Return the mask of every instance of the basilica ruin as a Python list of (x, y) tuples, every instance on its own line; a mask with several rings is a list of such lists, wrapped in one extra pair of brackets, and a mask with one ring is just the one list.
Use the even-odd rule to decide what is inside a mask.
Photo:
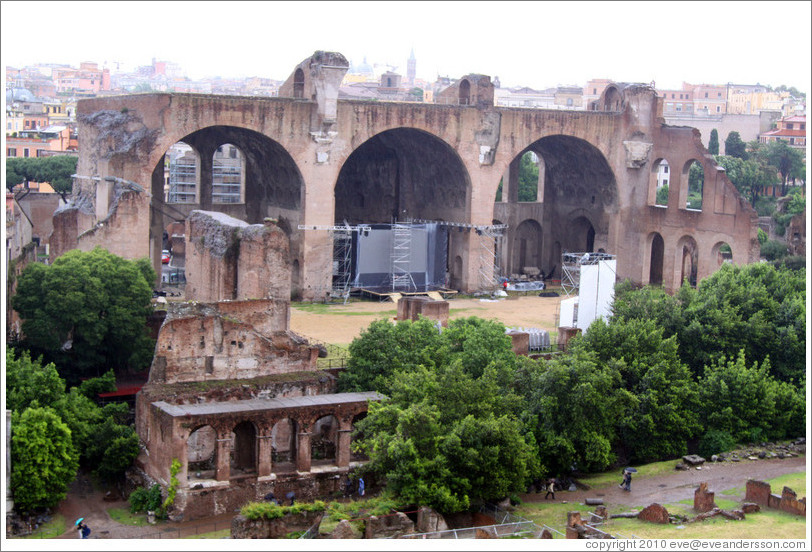
[[(617, 256), (617, 278), (676, 290), (686, 279), (693, 283), (714, 272), (723, 261), (744, 264), (757, 260), (756, 216), (703, 146), (696, 129), (665, 125), (660, 100), (650, 85), (612, 83), (586, 111), (496, 108), (493, 101), (494, 87), (487, 75), (466, 75), (436, 95), (435, 104), (341, 100), (338, 88), (349, 64), (342, 54), (318, 51), (296, 67), (276, 98), (262, 98), (164, 93), (85, 99), (78, 103), (80, 153), (72, 203), (55, 214), (51, 256), (75, 248), (88, 250), (98, 245), (127, 258), (150, 257), (159, 268), (164, 232), (198, 210), (219, 212), (253, 225), (273, 217), (290, 241), (292, 296), (321, 300), (346, 272), (347, 281), (360, 277), (365, 229), (389, 231), (386, 244), (371, 254), (386, 257), (385, 266), (370, 269), (390, 276), (376, 284), (406, 291), (432, 286), (467, 292), (490, 288), (498, 275), (542, 273), (560, 279), (562, 253), (602, 251)], [(536, 198), (518, 200), (519, 163), (529, 151), (538, 159), (539, 175)], [(166, 165), (166, 152), (179, 143), (185, 144), (186, 180), (168, 188), (169, 174), (181, 161)], [(689, 201), (690, 166), (699, 165), (703, 177), (698, 201)], [(338, 238), (348, 236), (348, 266), (336, 254)], [(663, 169), (668, 171), (668, 197), (666, 203), (657, 199)], [(436, 227), (432, 238), (416, 238), (417, 224)], [(416, 269), (398, 267), (398, 241), (401, 256), (419, 264)]]
[[(78, 103), (80, 154), (71, 202), (55, 212), (50, 252), (54, 258), (69, 250), (102, 247), (127, 259), (150, 257), (158, 270), (167, 242), (184, 261), (186, 302), (169, 302), (147, 383), (136, 397), (136, 426), (144, 448), (136, 464), (149, 480), (169, 485), (172, 460), (180, 461), (175, 509), (187, 519), (228, 512), (272, 492), (277, 498), (293, 491), (301, 499), (324, 497), (338, 490), (339, 481), (363, 459), (352, 453), (353, 426), (381, 396), (374, 393), (336, 393), (336, 374), (317, 369), (318, 348), (288, 330), (291, 297), (315, 300), (358, 286), (398, 292), (475, 291), (494, 288), (499, 275), (562, 276), (562, 257), (569, 252), (601, 252), (616, 258), (617, 279), (673, 289), (711, 274), (726, 260), (740, 265), (758, 260), (757, 215), (738, 193), (691, 128), (666, 126), (655, 90), (647, 85), (612, 84), (587, 112), (494, 107), (491, 77), (467, 74), (437, 95), (435, 104), (360, 101), (339, 98), (339, 85), (349, 65), (342, 54), (318, 51), (298, 65), (275, 98), (156, 93), (85, 99)], [(530, 151), (539, 164), (537, 195), (532, 201), (518, 201), (519, 161)], [(689, 170), (698, 163), (703, 175), (699, 203), (688, 203)], [(448, 307), (403, 302), (398, 317), (410, 318), (416, 308), (434, 310), (442, 323)], [(671, 168), (667, 203), (656, 199), (663, 165)], [(167, 151), (182, 142), (184, 154), (167, 161)]]

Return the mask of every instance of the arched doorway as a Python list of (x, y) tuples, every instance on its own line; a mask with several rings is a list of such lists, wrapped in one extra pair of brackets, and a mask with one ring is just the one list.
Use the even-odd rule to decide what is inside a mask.
[(297, 442), (296, 438), (297, 432), (297, 423), (289, 418), (285, 418), (275, 423), (272, 429), (271, 437), (272, 441), (271, 448), (272, 471), (275, 473), (288, 473), (296, 470), (296, 452)]
[(319, 418), (314, 424), (310, 442), (311, 448), (311, 460), (313, 464), (330, 464), (335, 463), (337, 456), (336, 454), (338, 441), (338, 420), (333, 415), (329, 415)]
[(216, 431), (209, 425), (204, 425), (193, 430), (187, 440), (187, 479), (197, 478), (198, 479), (215, 479), (217, 464), (217, 438)]
[(662, 236), (658, 233), (655, 232), (650, 239), (650, 256), (649, 279), (649, 285), (663, 285), (664, 242)]
[(247, 474), (252, 474), (256, 473), (257, 445), (257, 434), (256, 429), (253, 423), (248, 421), (238, 423), (233, 429), (232, 434), (231, 458), (230, 469), (231, 477)]

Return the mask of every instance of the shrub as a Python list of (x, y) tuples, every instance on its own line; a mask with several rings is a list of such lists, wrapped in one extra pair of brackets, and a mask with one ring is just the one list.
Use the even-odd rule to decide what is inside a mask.
[(304, 512), (324, 512), (327, 508), (327, 504), (318, 500), (312, 503), (297, 503), (292, 506), (280, 506), (271, 502), (254, 502), (246, 504), (240, 511), (241, 515), (251, 520), (265, 519), (270, 520), (277, 519), (289, 514), (296, 514)]
[(779, 260), (787, 255), (787, 245), (776, 240), (769, 240), (763, 244), (761, 248), (761, 255), (769, 261)]
[(131, 493), (129, 499), (131, 513), (135, 513), (149, 511), (158, 511), (161, 506), (161, 489), (160, 485), (156, 484), (149, 488), (140, 487)]
[(729, 432), (720, 430), (708, 430), (700, 439), (698, 445), (698, 451), (701, 456), (708, 458), (713, 455), (732, 450), (735, 447), (736, 443), (733, 437)]

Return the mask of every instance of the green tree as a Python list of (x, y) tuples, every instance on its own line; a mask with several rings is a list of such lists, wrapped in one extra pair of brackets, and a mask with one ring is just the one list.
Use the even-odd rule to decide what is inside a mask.
[(12, 306), (22, 317), (23, 346), (63, 368), (62, 375), (74, 383), (82, 376), (99, 375), (111, 368), (119, 369), (142, 368), (148, 365), (153, 354), (154, 342), (147, 333), (146, 318), (151, 311), (151, 289), (154, 279), (147, 280), (140, 265), (133, 261), (124, 260), (98, 247), (90, 252), (70, 251), (60, 257), (50, 266), (37, 263), (28, 266), (19, 277), (17, 291), (12, 300)]
[(737, 157), (725, 156), (716, 156), (715, 159), (718, 165), (724, 168), (727, 176), (742, 196), (749, 201), (755, 209), (758, 198), (763, 194), (766, 187), (777, 183), (778, 179), (776, 170), (761, 159), (757, 158), (745, 160)]
[(715, 155), (719, 155), (719, 143), (718, 132), (715, 128), (711, 130), (709, 141), (708, 150), (710, 154)]
[(54, 364), (50, 363), (43, 366), (40, 359), (33, 361), (27, 351), (20, 352), (19, 357), (15, 358), (16, 354), (14, 348), (6, 348), (6, 408), (15, 412), (20, 413), (30, 406), (48, 406), (65, 397), (65, 381), (60, 377)]
[(367, 469), (386, 478), (388, 488), (404, 499), (434, 506), (445, 512), (461, 511), (477, 500), (501, 498), (512, 492), (524, 491), (529, 480), (540, 474), (533, 438), (519, 421), (523, 401), (511, 388), (515, 378), (516, 359), (502, 324), (473, 318), (452, 321), (442, 333), (429, 320), (405, 321), (394, 324), (384, 320), (375, 322), (350, 345), (351, 360), (339, 383), (343, 389), (372, 389), (387, 394), (389, 399), (380, 404), (371, 404), (369, 415), (357, 426), (362, 436), (356, 445), (370, 457)]
[(733, 361), (721, 356), (705, 368), (705, 373), (699, 383), (701, 401), (699, 410), (709, 429), (729, 432), (737, 442), (748, 442), (797, 436), (802, 432), (805, 424), (805, 401), (798, 389), (784, 382), (779, 382), (770, 375), (769, 360), (747, 366), (743, 350)]
[(735, 157), (746, 160), (748, 157), (746, 149), (746, 143), (741, 139), (740, 134), (736, 131), (731, 131), (725, 141), (725, 156)]
[(31, 182), (42, 182), (49, 183), (54, 190), (61, 195), (63, 200), (67, 201), (67, 195), (72, 191), (72, 176), (76, 171), (78, 156), (53, 156), (49, 157), (7, 158), (6, 169), (7, 190), (11, 191), (14, 186)]
[(779, 260), (785, 257), (789, 254), (788, 248), (785, 243), (775, 240), (769, 240), (762, 244), (761, 243), (760, 251), (760, 255), (769, 261), (774, 261)]
[(573, 343), (571, 347), (582, 348), (597, 353), (598, 361), (620, 372), (622, 388), (632, 393), (634, 399), (624, 416), (616, 421), (621, 443), (629, 459), (634, 462), (647, 462), (663, 458), (680, 456), (687, 453), (686, 442), (701, 432), (702, 426), (697, 414), (697, 389), (691, 373), (679, 358), (676, 335), (663, 338), (664, 329), (651, 319), (635, 319), (627, 321), (617, 318), (609, 324), (600, 319), (595, 321), (584, 336)]
[(430, 367), (434, 366), (433, 354), (440, 347), (440, 334), (433, 322), (427, 319), (421, 319), (417, 321), (400, 321), (396, 324), (382, 319), (374, 322), (350, 344), (348, 367), (339, 377), (339, 389), (343, 391), (363, 391), (374, 389), (388, 395), (389, 389), (389, 380), (394, 373), (404, 369), (412, 369), (420, 365)]
[(789, 146), (787, 142), (783, 140), (776, 140), (768, 143), (758, 150), (758, 155), (767, 161), (768, 164), (776, 168), (780, 174), (782, 187), (780, 195), (785, 196), (787, 193), (787, 187), (790, 179), (795, 176), (802, 177), (805, 175), (805, 165), (803, 151)]
[(536, 154), (527, 151), (522, 157), (520, 161), (518, 180), (518, 201), (523, 202), (532, 202), (537, 201), (539, 172), (539, 166), (536, 160)]
[(595, 354), (582, 347), (570, 353), (545, 361), (524, 361), (518, 375), (516, 387), (525, 397), (526, 410), (523, 415), (526, 426), (532, 429), (537, 443), (540, 462), (552, 474), (568, 473), (574, 465), (578, 470), (603, 471), (613, 464), (617, 458), (612, 446), (617, 440), (617, 425), (611, 421), (620, 420), (634, 401), (633, 395), (621, 388), (621, 376), (619, 371), (606, 364), (599, 363)]
[(695, 162), (691, 164), (689, 171), (689, 184), (687, 202), (687, 208), (701, 210), (703, 201), (704, 173), (701, 163)]
[(664, 184), (657, 189), (656, 196), (656, 205), (668, 205), (669, 184)]
[(535, 447), (527, 442), (518, 419), (511, 415), (497, 412), (504, 400), (494, 379), (486, 373), (480, 378), (474, 378), (463, 369), (458, 359), (452, 365), (440, 366), (431, 370), (421, 366), (409, 371), (398, 372), (392, 377), (391, 398), (380, 403), (372, 403), (367, 417), (358, 424), (358, 429), (365, 437), (355, 445), (371, 458), (365, 469), (382, 475), (387, 480), (387, 488), (406, 501), (429, 505), (445, 513), (466, 510), (474, 501), (503, 498), (511, 493), (525, 490), (530, 479), (538, 476), (540, 470), (534, 452)]
[(24, 512), (31, 512), (40, 508), (53, 507), (65, 498), (67, 489), (75, 477), (78, 466), (78, 455), (73, 446), (69, 429), (51, 408), (27, 408), (22, 414), (15, 413), (12, 417), (11, 450), (11, 478), (10, 483), (16, 508)]

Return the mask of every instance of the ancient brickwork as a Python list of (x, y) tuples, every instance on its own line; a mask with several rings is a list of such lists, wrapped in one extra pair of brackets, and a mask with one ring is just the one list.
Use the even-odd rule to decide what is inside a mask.
[(781, 495), (772, 493), (770, 484), (762, 481), (752, 480), (748, 480), (746, 486), (745, 501), (754, 503), (762, 507), (767, 507), (782, 510), (793, 514), (806, 516), (806, 502), (805, 497), (798, 500), (796, 492), (787, 487), (783, 488)]
[[(756, 217), (701, 143), (699, 133), (690, 128), (664, 125), (657, 93), (646, 85), (612, 84), (587, 112), (494, 108), (490, 80), (486, 75), (468, 75), (438, 95), (439, 104), (339, 101), (337, 84), (349, 64), (336, 52), (316, 52), (296, 67), (277, 98), (248, 98), (183, 94), (150, 94), (81, 100), (77, 105), (81, 155), (76, 172), (87, 178), (120, 177), (140, 184), (145, 198), (123, 232), (131, 246), (120, 249), (117, 238), (106, 236), (119, 255), (159, 257), (162, 231), (168, 222), (163, 204), (164, 154), (176, 141), (185, 140), (202, 159), (208, 159), (225, 142), (239, 147), (246, 159), (244, 203), (214, 204), (211, 198), (211, 167), (201, 167), (198, 204), (172, 204), (173, 213), (213, 209), (256, 225), (268, 217), (277, 218), (290, 237), (293, 268), (292, 287), (306, 298), (321, 298), (332, 283), (333, 251), (328, 233), (298, 230), (298, 225), (333, 225), (345, 218), (373, 223), (390, 223), (393, 211), (400, 216), (483, 225), (499, 222), (508, 226), (499, 264), (503, 267), (535, 266), (546, 273), (559, 271), (562, 251), (602, 250), (617, 255), (618, 278), (642, 284), (654, 282), (674, 291), (691, 272), (701, 279), (719, 268), (719, 247), (729, 244), (734, 264), (757, 261)], [(475, 292), (491, 266), (474, 231), (450, 234), (447, 267), (452, 288)], [(525, 151), (537, 152), (544, 164), (537, 202), (520, 203), (515, 200), (517, 162)], [(688, 167), (697, 161), (704, 170), (702, 210), (686, 208)], [(76, 235), (58, 240), (60, 245), (84, 247), (106, 201), (96, 200), (96, 220), (75, 221)], [(668, 206), (655, 205), (657, 166), (664, 159), (672, 169)], [(494, 203), (500, 182), (504, 182), (503, 201)]]
[(449, 305), (448, 301), (439, 301), (427, 297), (415, 296), (406, 296), (399, 299), (397, 306), (398, 313), (397, 320), (408, 320), (415, 321), (422, 317), (432, 320), (438, 321), (444, 327), (448, 326)]
[(694, 497), (694, 510), (700, 513), (708, 512), (709, 511), (716, 507), (716, 505), (714, 501), (715, 493), (708, 490), (706, 482), (702, 482), (695, 492)]
[(273, 300), (197, 303), (169, 304), (167, 317), (160, 331), (150, 374), (150, 383), (170, 383), (254, 378), (267, 375), (315, 370), (319, 349), (308, 345), (287, 330), (289, 317), (289, 302)]
[(271, 220), (261, 225), (251, 225), (222, 213), (201, 211), (193, 211), (187, 220), (186, 233), (188, 248), (185, 253), (186, 294), (200, 301), (217, 301), (239, 299), (260, 299), (273, 298), (286, 301), (290, 299), (290, 278), (277, 278), (276, 274), (286, 274), (290, 273), (288, 238)]

